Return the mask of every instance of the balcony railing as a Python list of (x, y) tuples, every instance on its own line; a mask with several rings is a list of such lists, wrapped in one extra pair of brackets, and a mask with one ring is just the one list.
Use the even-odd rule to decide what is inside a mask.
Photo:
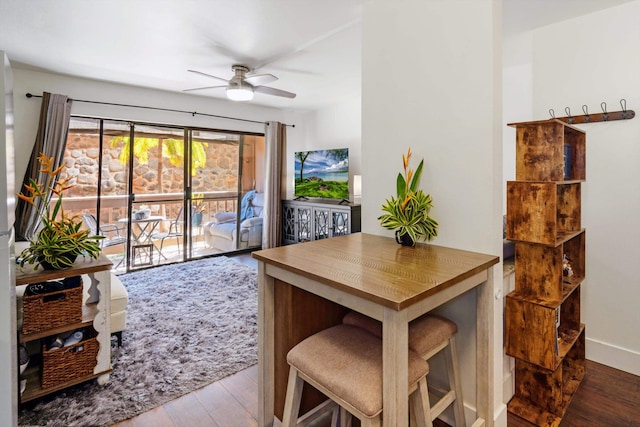
[[(182, 205), (183, 193), (169, 193), (157, 194), (135, 194), (133, 208), (135, 209), (143, 204), (150, 208), (153, 214), (161, 213), (168, 218), (172, 218), (177, 215), (177, 211)], [(238, 194), (231, 192), (205, 192), (202, 201), (203, 223), (208, 222), (217, 212), (237, 212), (238, 202)], [(119, 196), (102, 196), (100, 201), (101, 215), (101, 223), (114, 223), (123, 218), (127, 217), (128, 195)], [(63, 208), (68, 215), (79, 215), (83, 213), (92, 213), (96, 215), (97, 197), (93, 196), (83, 197), (64, 197), (63, 202)], [(161, 212), (164, 207), (165, 211)]]
[[(199, 210), (202, 214), (202, 219), (197, 224), (192, 219), (191, 235), (184, 236), (191, 242), (194, 257), (220, 252), (205, 246), (202, 225), (206, 224), (217, 212), (238, 212), (238, 194), (231, 192), (205, 192)], [(132, 206), (133, 211), (139, 209), (144, 205), (151, 210), (151, 215), (160, 216), (164, 218), (154, 231), (166, 233), (172, 220), (177, 218), (180, 210), (183, 206), (183, 193), (172, 193), (170, 194), (135, 194)], [(100, 223), (121, 225), (121, 236), (126, 235), (127, 221), (123, 219), (128, 217), (128, 195), (120, 196), (103, 196), (100, 200)], [(67, 216), (79, 216), (84, 213), (97, 214), (97, 197), (92, 196), (84, 197), (64, 197), (63, 202), (63, 208)], [(157, 255), (153, 263), (158, 264), (178, 261), (182, 259), (180, 248), (175, 239), (168, 239), (164, 241), (163, 256)], [(119, 264), (119, 270), (125, 269), (126, 263), (118, 263), (126, 250), (123, 245), (105, 248), (104, 253), (109, 256), (115, 256), (114, 265)], [(154, 240), (156, 255), (159, 248), (158, 242)], [(130, 235), (127, 245), (134, 244)]]

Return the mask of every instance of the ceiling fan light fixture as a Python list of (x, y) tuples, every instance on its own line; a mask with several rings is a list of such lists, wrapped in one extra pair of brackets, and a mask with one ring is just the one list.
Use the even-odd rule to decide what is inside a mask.
[(254, 95), (252, 87), (240, 86), (242, 87), (228, 87), (226, 90), (226, 94), (229, 99), (235, 101), (248, 101), (252, 100)]
[(221, 88), (226, 88), (227, 99), (235, 101), (252, 101), (255, 92), (263, 94), (288, 98), (292, 99), (296, 97), (295, 93), (289, 92), (264, 85), (279, 79), (271, 74), (254, 74), (247, 76), (250, 70), (247, 66), (241, 65), (233, 65), (234, 76), (229, 80), (209, 74), (194, 70), (188, 70), (188, 71), (221, 81), (226, 83), (226, 85), (211, 86), (188, 89), (184, 89), (184, 91), (191, 91)]

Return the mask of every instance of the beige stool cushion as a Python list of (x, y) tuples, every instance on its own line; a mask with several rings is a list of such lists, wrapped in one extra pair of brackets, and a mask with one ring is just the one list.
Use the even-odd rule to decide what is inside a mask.
[[(287, 355), (287, 362), (299, 371), (349, 404), (369, 418), (373, 418), (382, 412), (382, 341), (362, 329), (347, 325), (338, 325), (310, 336), (295, 346)], [(415, 352), (409, 350), (408, 371), (408, 380), (410, 388), (429, 372), (428, 364)]]
[[(438, 315), (428, 314), (420, 317), (409, 323), (409, 335), (408, 340), (410, 349), (421, 355), (427, 354), (457, 333), (457, 324), (446, 318)], [(343, 319), (343, 324), (354, 326), (363, 329), (379, 338), (382, 338), (382, 324), (378, 321), (355, 311), (350, 311)]]

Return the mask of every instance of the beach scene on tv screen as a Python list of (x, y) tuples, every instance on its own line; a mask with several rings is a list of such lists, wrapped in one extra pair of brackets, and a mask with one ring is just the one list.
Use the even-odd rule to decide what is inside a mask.
[(295, 177), (294, 196), (299, 197), (343, 199), (348, 199), (349, 195), (348, 182), (349, 178), (348, 157), (348, 149), (335, 149), (295, 152)]

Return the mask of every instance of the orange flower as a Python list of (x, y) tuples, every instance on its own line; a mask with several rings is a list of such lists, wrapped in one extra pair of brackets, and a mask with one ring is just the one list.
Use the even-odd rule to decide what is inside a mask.
[(44, 153), (40, 153), (40, 157), (39, 155), (38, 160), (40, 163), (41, 167), (40, 172), (45, 173), (51, 173), (51, 166), (53, 163), (53, 157), (49, 158)]
[[(55, 268), (64, 268), (70, 265), (67, 258), (68, 254), (86, 254), (95, 259), (100, 255), (101, 251), (99, 242), (103, 236), (89, 236), (89, 230), (81, 230), (82, 223), (79, 216), (67, 216), (62, 206), (64, 191), (74, 186), (69, 183), (70, 177), (55, 181), (64, 168), (64, 164), (52, 170), (54, 157), (47, 157), (42, 152), (38, 158), (40, 169), (45, 175), (44, 183), (39, 183), (30, 178), (28, 183), (24, 186), (26, 195), (22, 193), (17, 195), (20, 199), (32, 205), (35, 209), (41, 221), (41, 226), (36, 235), (32, 237), (30, 245), (20, 255), (22, 267), (26, 263), (39, 263), (45, 261)], [(36, 197), (40, 197), (39, 202), (35, 203)]]
[(33, 205), (34, 203), (34, 198), (33, 196), (29, 197), (24, 195), (21, 193), (17, 195), (20, 199), (24, 200), (24, 201)]
[(30, 191), (28, 192), (34, 193), (36, 192), (38, 188), (28, 184), (25, 184), (25, 188)]
[(412, 153), (411, 152), (411, 148), (409, 147), (406, 157), (404, 154), (402, 155), (403, 159), (403, 166), (405, 173), (409, 164)]
[[(26, 194), (21, 193), (17, 196), (22, 200), (32, 205), (38, 209), (38, 213), (42, 220), (45, 226), (56, 221), (57, 213), (64, 219), (64, 211), (61, 206), (63, 193), (64, 191), (74, 186), (69, 184), (71, 176), (54, 183), (56, 176), (60, 174), (66, 165), (64, 163), (54, 170), (51, 169), (55, 158), (46, 156), (44, 153), (39, 153), (38, 160), (40, 164), (40, 172), (44, 173), (47, 175), (44, 183), (38, 183), (32, 179), (24, 186)], [(52, 195), (56, 195), (58, 199), (54, 209), (52, 211)], [(43, 203), (39, 206), (35, 204), (35, 197), (42, 197)]]
[(65, 164), (61, 164), (63, 165), (60, 165), (57, 169), (50, 173), (53, 175), (56, 175), (62, 171), (66, 165)]

